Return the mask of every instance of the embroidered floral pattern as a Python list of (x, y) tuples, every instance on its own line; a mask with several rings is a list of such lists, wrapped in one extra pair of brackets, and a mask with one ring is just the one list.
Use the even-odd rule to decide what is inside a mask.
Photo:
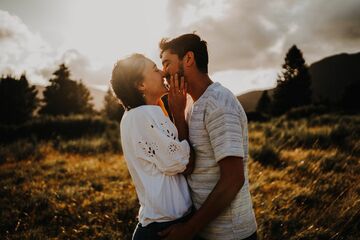
[(145, 155), (148, 157), (154, 157), (156, 154), (157, 149), (158, 151), (158, 145), (156, 143), (152, 142), (142, 141), (137, 142), (141, 145), (142, 150), (143, 150)]
[(170, 155), (175, 154), (175, 152), (179, 151), (180, 150), (178, 145), (174, 144), (175, 143), (170, 143), (168, 147), (168, 150)]
[[(141, 148), (146, 156), (149, 157), (155, 157), (156, 154), (159, 149), (159, 147), (157, 143), (153, 142), (149, 142), (143, 139), (137, 142), (140, 144)], [(161, 126), (160, 129), (163, 133), (166, 136), (172, 140), (176, 140), (176, 135), (171, 129), (168, 122), (166, 121), (160, 123)], [(168, 151), (170, 155), (175, 154), (175, 152), (180, 150), (180, 148), (177, 144), (173, 143), (170, 140), (170, 144), (168, 146)], [(150, 126), (153, 130), (156, 126), (152, 124)]]
[(165, 122), (159, 124), (162, 126), (162, 130), (166, 136), (174, 140), (176, 139), (176, 137), (175, 133), (174, 133), (170, 130), (169, 130), (168, 126), (168, 122), (165, 121)]

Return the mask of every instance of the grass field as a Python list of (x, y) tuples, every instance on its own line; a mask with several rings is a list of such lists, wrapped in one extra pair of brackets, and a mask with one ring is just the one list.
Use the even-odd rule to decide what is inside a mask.
[[(260, 239), (342, 239), (355, 240), (360, 238), (360, 115), (345, 116), (333, 114), (323, 114), (306, 118), (280, 117), (265, 123), (249, 123), (250, 151), (249, 169), (251, 189), (259, 230)], [(130, 239), (135, 226), (138, 207), (135, 191), (120, 151), (108, 145), (105, 135), (99, 135), (91, 138), (80, 138), (57, 141), (47, 140), (19, 140), (8, 144), (2, 143), (0, 150), (0, 233), (1, 239)]]

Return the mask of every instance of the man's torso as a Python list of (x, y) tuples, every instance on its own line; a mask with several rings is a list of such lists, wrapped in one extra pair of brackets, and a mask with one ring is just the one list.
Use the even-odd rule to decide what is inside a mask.
[[(216, 134), (222, 134), (222, 128), (227, 127), (226, 131), (240, 131), (237, 127), (241, 128), (242, 139), (238, 143), (242, 145), (245, 176), (245, 181), (243, 186), (230, 206), (205, 229), (201, 234), (203, 237), (211, 239), (238, 239), (233, 236), (250, 236), (256, 229), (256, 225), (249, 188), (247, 163), (248, 147), (248, 135), (246, 115), (243, 109), (233, 94), (218, 83), (214, 83), (207, 89), (198, 101), (196, 101), (189, 111), (187, 117), (189, 128), (189, 139), (196, 153), (196, 159), (195, 168), (193, 174), (187, 178), (190, 186), (194, 204), (197, 209), (201, 206), (213, 189), (220, 177), (220, 171), (219, 166), (215, 158), (214, 146), (209, 134), (209, 128), (206, 121), (207, 116), (220, 107), (221, 108), (228, 109), (235, 113), (240, 117), (236, 118), (237, 124), (226, 124), (226, 126), (221, 122), (212, 121), (212, 137), (215, 135), (217, 139), (222, 141), (221, 136), (216, 136)], [(232, 151), (230, 149), (224, 151)]]

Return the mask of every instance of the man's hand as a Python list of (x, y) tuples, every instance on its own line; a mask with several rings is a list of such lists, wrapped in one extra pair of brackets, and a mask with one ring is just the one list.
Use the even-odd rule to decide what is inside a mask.
[(163, 237), (163, 239), (168, 240), (190, 240), (194, 238), (196, 233), (195, 234), (194, 230), (185, 223), (180, 223), (171, 226), (164, 230), (160, 232), (159, 231), (159, 236)]
[(184, 239), (182, 240), (190, 239), (196, 235), (202, 229), (217, 217), (229, 206), (243, 186), (244, 182), (244, 171), (243, 158), (235, 156), (229, 156), (219, 161), (220, 173), (220, 178), (212, 191), (202, 205), (186, 223), (185, 225), (175, 226), (165, 230), (164, 235), (168, 237), (167, 239)]

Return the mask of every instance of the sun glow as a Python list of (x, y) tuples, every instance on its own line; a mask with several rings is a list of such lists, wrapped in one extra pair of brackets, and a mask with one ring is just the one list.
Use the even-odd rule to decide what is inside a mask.
[(158, 43), (161, 38), (165, 36), (165, 30), (167, 29), (166, 10), (167, 0), (149, 1), (122, 1), (116, 0), (102, 1), (98, 0), (94, 1), (81, 0), (69, 2), (68, 9), (66, 18), (68, 22), (67, 27), (66, 36), (64, 36), (65, 42), (61, 48), (66, 49), (77, 49), (83, 54), (88, 56), (95, 65), (100, 65), (112, 63), (120, 57), (136, 52), (144, 53), (151, 58), (158, 58)]

